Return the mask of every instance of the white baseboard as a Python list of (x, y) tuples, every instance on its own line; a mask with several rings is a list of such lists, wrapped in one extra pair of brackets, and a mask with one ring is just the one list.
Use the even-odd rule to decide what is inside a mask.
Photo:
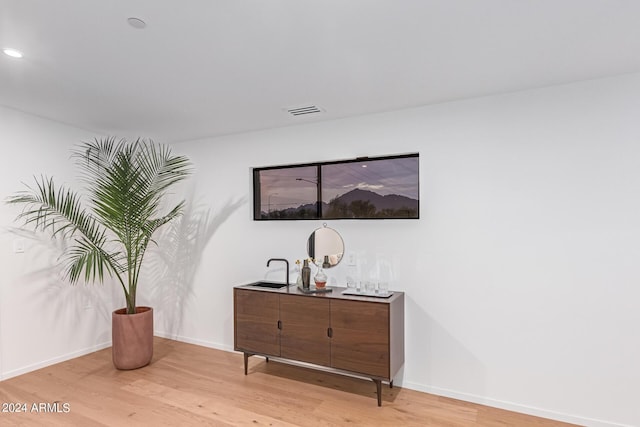
[(405, 381), (403, 387), (418, 391), (436, 395), (497, 408), (539, 417), (590, 427), (634, 427), (630, 425), (572, 415), (544, 409), (511, 402), (488, 398), (481, 396), (430, 386)]
[(166, 333), (159, 331), (155, 331), (153, 335), (160, 337), (174, 340), (187, 343), (201, 346), (229, 352), (235, 352), (232, 346), (225, 345), (209, 341), (197, 339), (192, 338), (179, 335)]
[[(6, 372), (0, 372), (0, 381), (8, 379), (49, 366), (98, 351), (111, 346), (111, 341), (89, 347), (70, 353), (16, 369)], [(160, 337), (216, 349), (226, 351), (233, 352), (233, 347), (222, 345), (212, 342), (194, 339), (186, 337), (155, 331), (154, 335)]]
[(3, 373), (0, 373), (0, 381), (4, 380), (43, 368), (49, 366), (85, 355), (98, 351), (111, 346), (111, 341), (89, 347), (70, 353), (40, 362)]

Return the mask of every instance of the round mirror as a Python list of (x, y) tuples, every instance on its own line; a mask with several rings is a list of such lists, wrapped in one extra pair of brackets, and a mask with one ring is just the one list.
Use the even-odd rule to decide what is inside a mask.
[(330, 268), (338, 264), (342, 259), (344, 252), (344, 243), (342, 238), (339, 233), (335, 230), (326, 226), (326, 223), (323, 228), (316, 229), (310, 236), (307, 243), (307, 252), (310, 257), (316, 259), (316, 262), (321, 264), (323, 268)]

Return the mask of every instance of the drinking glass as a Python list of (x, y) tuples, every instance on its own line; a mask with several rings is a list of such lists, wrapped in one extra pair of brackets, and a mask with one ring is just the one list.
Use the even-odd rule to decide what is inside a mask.
[(374, 293), (375, 287), (375, 283), (372, 281), (365, 281), (365, 289), (366, 293)]
[(382, 295), (384, 295), (388, 294), (389, 286), (388, 287), (388, 282), (384, 281), (380, 281), (379, 283), (378, 281), (378, 293)]

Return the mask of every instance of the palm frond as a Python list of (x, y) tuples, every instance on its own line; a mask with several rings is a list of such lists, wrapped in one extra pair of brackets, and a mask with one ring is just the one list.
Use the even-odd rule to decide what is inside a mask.
[(35, 230), (50, 231), (54, 234), (61, 234), (66, 238), (78, 231), (97, 243), (104, 237), (104, 233), (95, 220), (81, 205), (80, 197), (72, 191), (63, 187), (57, 190), (52, 178), (42, 177), (36, 180), (36, 188), (27, 186), (28, 190), (20, 192), (8, 199), (8, 203), (25, 205), (22, 211), (16, 219), (24, 221), (24, 225), (33, 226)]
[(66, 252), (67, 266), (67, 275), (72, 283), (76, 283), (84, 271), (84, 281), (90, 281), (103, 280), (105, 272), (113, 273), (113, 262), (111, 255), (104, 251), (102, 248), (98, 247), (84, 237), (75, 239), (75, 244)]
[[(47, 231), (51, 232), (52, 236), (59, 235), (66, 239), (77, 236), (67, 253), (76, 256), (87, 247), (91, 247), (93, 251), (102, 252), (102, 257), (97, 257), (84, 258), (86, 271), (85, 279), (98, 280), (103, 281), (104, 270), (111, 271), (115, 270), (116, 266), (111, 264), (111, 257), (103, 250), (107, 241), (106, 230), (97, 222), (95, 218), (82, 207), (80, 198), (77, 193), (63, 187), (57, 189), (52, 178), (47, 178), (43, 176), (36, 183), (36, 188), (28, 187), (28, 191), (23, 191), (8, 199), (8, 203), (26, 205), (16, 219), (22, 220), (25, 226), (33, 226), (35, 230)], [(66, 273), (71, 283), (76, 283), (80, 275), (78, 270), (80, 263), (67, 269)], [(102, 265), (96, 265), (98, 261)]]
[(86, 188), (89, 210), (84, 209), (78, 194), (65, 188), (56, 189), (53, 180), (44, 177), (36, 181), (37, 187), (17, 194), (9, 199), (9, 203), (21, 204), (25, 206), (18, 218), (28, 225), (73, 239), (73, 243), (66, 253), (67, 275), (72, 283), (83, 277), (88, 281), (103, 280), (104, 274), (108, 273), (118, 278), (124, 290), (128, 311), (134, 312), (138, 278), (146, 250), (156, 230), (182, 213), (184, 201), (179, 203), (164, 215), (160, 213), (162, 202), (169, 188), (185, 178), (192, 172), (190, 160), (183, 156), (174, 156), (166, 145), (157, 145), (151, 140), (138, 139), (131, 144), (124, 139), (106, 138), (82, 143), (72, 152), (81, 173), (81, 180)]

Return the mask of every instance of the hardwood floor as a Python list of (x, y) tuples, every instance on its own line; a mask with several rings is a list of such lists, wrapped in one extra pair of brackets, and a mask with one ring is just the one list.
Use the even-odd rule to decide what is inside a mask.
[(156, 337), (153, 362), (148, 367), (132, 371), (118, 371), (111, 365), (111, 348), (0, 382), (0, 402), (7, 411), (7, 404), (26, 404), (26, 412), (0, 412), (0, 426), (119, 426), (123, 425), (144, 426), (177, 426), (200, 425), (227, 426), (245, 425), (258, 426), (334, 426), (349, 425), (372, 426), (537, 426), (561, 426), (566, 424), (396, 387), (383, 386), (383, 407), (377, 407), (374, 382), (289, 365), (254, 357), (250, 358), (249, 376), (243, 375), (243, 356), (238, 353), (230, 353)]

